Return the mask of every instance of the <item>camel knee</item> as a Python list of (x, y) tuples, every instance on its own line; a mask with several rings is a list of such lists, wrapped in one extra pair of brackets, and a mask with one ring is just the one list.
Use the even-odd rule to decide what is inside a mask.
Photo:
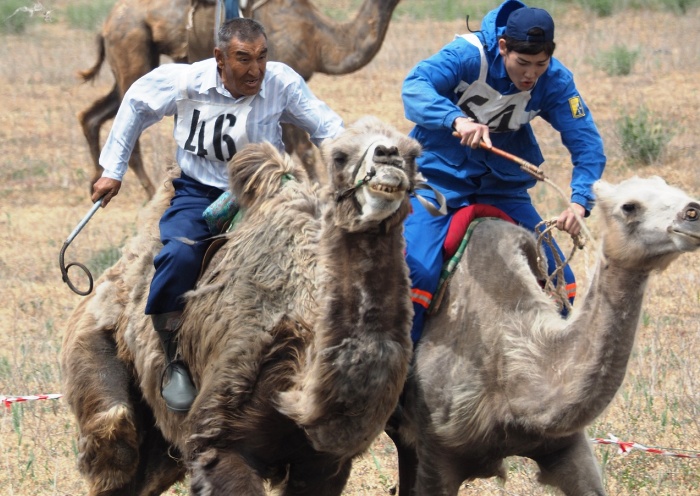
[(553, 453), (533, 458), (538, 464), (540, 471), (538, 479), (540, 483), (560, 488), (568, 496), (605, 496), (600, 469), (591, 448), (590, 444), (582, 432), (572, 437), (571, 444)]
[(196, 454), (190, 464), (191, 485), (190, 486), (191, 494), (199, 496), (211, 496), (221, 494), (234, 494), (238, 496), (265, 496), (266, 492), (262, 478), (248, 464), (240, 454), (221, 450), (214, 448), (210, 448)]
[(80, 425), (78, 466), (81, 473), (87, 477), (93, 489), (99, 492), (122, 487), (131, 481), (137, 469), (139, 461), (139, 440), (133, 412), (129, 406), (122, 404), (117, 404), (105, 411), (92, 415), (89, 420)]
[(149, 199), (153, 198), (155, 194), (155, 188), (146, 171), (143, 162), (140, 150), (140, 143), (137, 141), (129, 161), (129, 166), (138, 178), (141, 185), (144, 189)]

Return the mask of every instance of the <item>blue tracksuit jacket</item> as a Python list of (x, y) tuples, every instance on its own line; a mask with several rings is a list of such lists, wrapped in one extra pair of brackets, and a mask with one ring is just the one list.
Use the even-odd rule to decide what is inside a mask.
[[(473, 149), (461, 145), (458, 138), (452, 136), (452, 122), (464, 114), (457, 104), (460, 95), (454, 91), (462, 83), (472, 83), (479, 78), (481, 58), (478, 48), (461, 37), (457, 37), (436, 54), (420, 62), (410, 71), (403, 84), (402, 96), (406, 118), (416, 124), (410, 134), (423, 145), (423, 153), (418, 160), (420, 171), (431, 185), (445, 194), (450, 210), (474, 203), (485, 203), (501, 207), (522, 225), (532, 228), (541, 218), (532, 205), (528, 191), (537, 182), (515, 163), (483, 149)], [(547, 70), (538, 80), (533, 89), (526, 110), (550, 123), (560, 134), (563, 143), (570, 153), (573, 166), (571, 180), (571, 200), (590, 210), (594, 202), (591, 185), (602, 176), (606, 160), (602, 141), (588, 108), (576, 88), (572, 73), (553, 57)], [(419, 334), (424, 312), (436, 287), (442, 262), (441, 248), (449, 219), (429, 219), (417, 203), (415, 211), (406, 221), (407, 258), (415, 291), (414, 306), (417, 315), (414, 327), (414, 340)], [(508, 0), (485, 16), (477, 35), (483, 44), (488, 65), (487, 84), (505, 96), (518, 91), (508, 76), (498, 48), (498, 37), (503, 33), (509, 13), (525, 5), (516, 0)], [(490, 134), (493, 145), (537, 165), (545, 161), (529, 123), (515, 131)], [(573, 285), (573, 275), (570, 271), (566, 282)], [(554, 261), (549, 252), (550, 268)]]

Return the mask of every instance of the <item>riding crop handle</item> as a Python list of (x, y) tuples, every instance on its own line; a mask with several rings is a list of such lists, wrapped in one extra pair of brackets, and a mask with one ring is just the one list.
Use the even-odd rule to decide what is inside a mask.
[[(544, 181), (545, 177), (544, 173), (540, 171), (538, 167), (531, 163), (521, 158), (503, 150), (492, 146), (488, 146), (484, 141), (480, 141), (479, 146), (482, 148), (509, 160), (519, 165), (523, 171), (528, 173), (540, 181)], [(456, 131), (451, 134), (456, 137), (461, 138), (461, 135)]]
[[(100, 197), (93, 205), (91, 209), (88, 213), (74, 229), (63, 244), (59, 256), (59, 264), (62, 275), (62, 280), (69, 286), (71, 290), (80, 295), (83, 296), (90, 294), (93, 288), (93, 279), (92, 275), (86, 266), (77, 262), (71, 263), (66, 266), (64, 260), (65, 251), (69, 245), (83, 228), (101, 205), (104, 197)], [(85, 272), (89, 281), (89, 288), (85, 291), (79, 290), (70, 280), (68, 273), (68, 269), (73, 266), (76, 266)]]

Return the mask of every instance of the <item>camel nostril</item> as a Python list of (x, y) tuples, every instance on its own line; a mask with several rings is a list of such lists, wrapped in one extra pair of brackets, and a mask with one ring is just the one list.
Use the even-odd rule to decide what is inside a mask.
[(374, 157), (386, 157), (391, 156), (398, 155), (398, 148), (395, 146), (390, 146), (388, 147), (384, 145), (378, 145), (374, 151)]
[(700, 208), (694, 207), (689, 207), (686, 211), (684, 216), (685, 220), (691, 221), (695, 221), (699, 219), (700, 217), (700, 211), (699, 213)]

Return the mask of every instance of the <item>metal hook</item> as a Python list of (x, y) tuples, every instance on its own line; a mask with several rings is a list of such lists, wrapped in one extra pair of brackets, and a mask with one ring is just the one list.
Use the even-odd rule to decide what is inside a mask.
[[(71, 290), (80, 295), (83, 296), (90, 294), (93, 288), (93, 279), (92, 275), (86, 266), (77, 262), (71, 263), (66, 266), (64, 260), (64, 255), (68, 246), (87, 223), (101, 205), (102, 203), (103, 197), (96, 201), (91, 209), (88, 213), (75, 228), (68, 237), (62, 247), (59, 256), (59, 263), (62, 275), (62, 280), (69, 286)], [(68, 273), (68, 269), (74, 265), (84, 271), (88, 278), (89, 284), (87, 291), (80, 291), (70, 280)]]

